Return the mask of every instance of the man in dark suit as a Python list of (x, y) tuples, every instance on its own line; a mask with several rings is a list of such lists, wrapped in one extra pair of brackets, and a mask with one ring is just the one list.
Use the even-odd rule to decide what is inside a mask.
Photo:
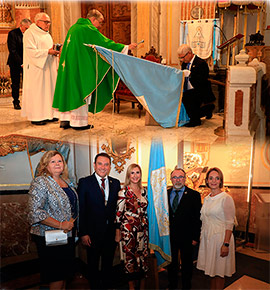
[(171, 180), (173, 185), (172, 189), (168, 190), (169, 208), (170, 232), (172, 263), (168, 267), (169, 289), (178, 289), (179, 251), (180, 249), (182, 279), (182, 289), (191, 289), (191, 283), (193, 263), (193, 247), (199, 242), (201, 223), (200, 218), (201, 200), (200, 193), (185, 186), (186, 174), (184, 170), (180, 168), (175, 168), (171, 173)]
[(23, 19), (20, 23), (20, 27), (17, 28), (10, 31), (8, 34), (7, 42), (9, 53), (7, 64), (9, 65), (12, 84), (11, 86), (12, 90), (12, 93), (14, 109), (19, 110), (21, 109), (20, 104), (19, 98), (20, 76), (22, 74), (23, 54), (23, 34), (29, 27), (32, 22), (28, 19)]
[[(208, 119), (212, 118), (212, 112), (215, 107), (213, 103), (215, 99), (215, 97), (212, 91), (210, 81), (208, 80), (209, 76), (209, 69), (207, 64), (204, 60), (193, 54), (192, 50), (187, 44), (182, 44), (177, 51), (179, 59), (181, 64), (181, 68), (184, 72), (185, 76), (185, 80), (183, 96), (183, 103), (190, 118), (190, 122), (184, 126), (190, 127), (194, 127), (202, 124), (200, 118), (206, 116), (207, 120)], [(206, 104), (206, 105), (201, 107), (202, 104)]]
[[(90, 176), (83, 178), (79, 180), (78, 190), (80, 206), (79, 232), (82, 242), (87, 248), (87, 255), (89, 271), (89, 280), (91, 289), (103, 289), (110, 288), (112, 277), (111, 278), (113, 260), (116, 246), (115, 237), (115, 233), (116, 229), (115, 224), (116, 210), (118, 195), (119, 190), (120, 192), (120, 182), (116, 179), (108, 176), (111, 168), (111, 160), (109, 155), (105, 153), (101, 153), (95, 156), (94, 166), (95, 173)], [(101, 273), (99, 273), (99, 262), (101, 258)]]

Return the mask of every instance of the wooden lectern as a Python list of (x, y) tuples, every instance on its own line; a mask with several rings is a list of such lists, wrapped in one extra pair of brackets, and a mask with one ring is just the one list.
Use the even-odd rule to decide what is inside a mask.
[(227, 61), (226, 65), (227, 69), (229, 67), (230, 55), (230, 49), (232, 44), (238, 40), (240, 40), (245, 35), (241, 34), (238, 34), (236, 35), (217, 47), (219, 49), (223, 49), (227, 47)]

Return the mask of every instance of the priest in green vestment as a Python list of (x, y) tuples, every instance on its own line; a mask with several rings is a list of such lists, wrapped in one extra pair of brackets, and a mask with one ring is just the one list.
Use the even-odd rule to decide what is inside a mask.
[(78, 130), (89, 129), (88, 120), (88, 111), (94, 113), (102, 111), (105, 106), (112, 98), (112, 94), (118, 83), (119, 77), (115, 73), (113, 74), (111, 66), (99, 56), (96, 53), (93, 48), (83, 44), (92, 44), (97, 45), (119, 52), (127, 53), (129, 49), (133, 49), (138, 45), (134, 44), (126, 45), (117, 43), (107, 38), (99, 32), (98, 28), (100, 28), (104, 20), (103, 16), (98, 10), (94, 9), (88, 12), (87, 19), (81, 18), (69, 29), (62, 49), (61, 54), (56, 85), (53, 103), (53, 108), (60, 111), (61, 128), (67, 128), (71, 127)]

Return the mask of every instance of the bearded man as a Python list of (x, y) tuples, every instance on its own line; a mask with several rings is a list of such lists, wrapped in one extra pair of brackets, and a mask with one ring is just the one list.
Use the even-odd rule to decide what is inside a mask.
[(169, 289), (179, 289), (178, 284), (179, 256), (179, 251), (180, 249), (182, 280), (182, 289), (191, 289), (191, 285), (193, 262), (193, 247), (199, 242), (200, 236), (201, 221), (200, 220), (201, 198), (200, 193), (189, 188), (185, 184), (186, 178), (186, 174), (184, 170), (176, 167), (171, 173), (171, 180), (173, 187), (168, 192), (169, 209), (170, 231), (171, 251), (172, 261), (167, 270), (168, 270)]

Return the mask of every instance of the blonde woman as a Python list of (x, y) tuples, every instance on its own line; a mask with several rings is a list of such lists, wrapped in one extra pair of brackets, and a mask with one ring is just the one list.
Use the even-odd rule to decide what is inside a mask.
[[(36, 244), (40, 261), (41, 283), (50, 283), (50, 289), (65, 289), (66, 285), (66, 280), (72, 276), (75, 254), (75, 246), (76, 224), (74, 221), (78, 215), (78, 199), (77, 194), (68, 180), (67, 165), (62, 155), (56, 151), (48, 151), (41, 158), (38, 170), (37, 177), (32, 181), (29, 192), (29, 220), (31, 227), (30, 232), (34, 241)], [(55, 230), (61, 229), (68, 233), (68, 242), (66, 245), (51, 246), (46, 246), (45, 239), (45, 231), (50, 230)]]
[(141, 178), (142, 175), (140, 166), (137, 164), (131, 164), (127, 170), (124, 188), (119, 192), (118, 197), (116, 220), (117, 226), (115, 242), (121, 242), (121, 247), (123, 252), (124, 268), (129, 280), (129, 289), (135, 289), (135, 281), (137, 280), (141, 281), (141, 288), (142, 286), (143, 278), (148, 269), (147, 263), (146, 259), (148, 255), (148, 230), (147, 207), (148, 204), (146, 192), (142, 185)]

